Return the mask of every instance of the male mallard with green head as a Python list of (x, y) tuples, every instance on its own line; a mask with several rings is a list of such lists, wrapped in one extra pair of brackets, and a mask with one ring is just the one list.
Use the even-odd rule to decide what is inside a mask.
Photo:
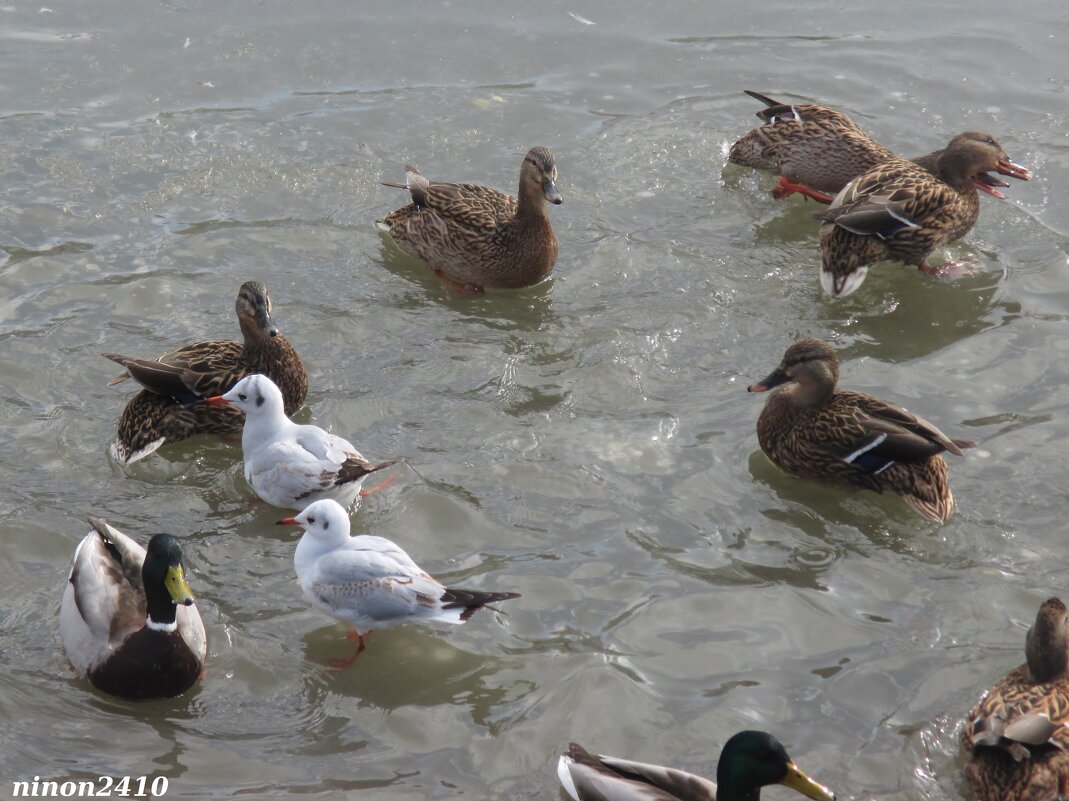
[(546, 211), (546, 203), (561, 204), (562, 198), (556, 187), (557, 170), (552, 152), (544, 147), (535, 147), (528, 152), (521, 166), (518, 199), (494, 189), (476, 184), (458, 184), (427, 181), (412, 165), (406, 165), (406, 185), (384, 184), (409, 189), (413, 202), (393, 212), (377, 224), (405, 253), (423, 259), (443, 280), (465, 290), (479, 292), (487, 288), (517, 288), (531, 286), (545, 279), (557, 259), (558, 245)]
[(835, 801), (834, 793), (811, 779), (791, 760), (782, 744), (773, 735), (759, 731), (742, 731), (731, 737), (722, 749), (717, 766), (717, 782), (677, 769), (613, 757), (591, 754), (578, 744), (570, 744), (569, 751), (559, 758), (557, 772), (563, 788), (574, 801), (759, 801), (761, 787), (780, 783), (815, 801)]
[(849, 295), (863, 283), (870, 264), (885, 260), (897, 260), (933, 274), (939, 270), (925, 263), (933, 249), (962, 237), (974, 226), (979, 214), (978, 189), (1000, 198), (1005, 197), (995, 188), (1009, 185), (989, 174), (992, 170), (1024, 181), (1030, 179), (1030, 171), (1010, 160), (997, 141), (985, 133), (967, 132), (954, 137), (946, 148), (916, 163), (895, 157), (861, 174), (842, 189), (827, 210), (813, 215), (823, 222), (820, 231), (822, 258), (821, 285), (826, 292), (836, 298)]
[(99, 689), (113, 695), (138, 700), (176, 696), (189, 689), (199, 677), (206, 653), (206, 640), (203, 625), (185, 578), (181, 547), (176, 537), (160, 533), (151, 538), (147, 549), (102, 520), (90, 518), (93, 529), (77, 546), (61, 604), (60, 629), (64, 648), (75, 671)]
[(936, 522), (945, 522), (952, 514), (954, 501), (947, 479), (947, 464), (940, 455), (944, 450), (963, 457), (962, 449), (976, 446), (969, 440), (951, 440), (930, 423), (899, 406), (858, 392), (838, 389), (839, 365), (835, 351), (822, 340), (806, 339), (789, 346), (779, 367), (762, 381), (747, 388), (751, 393), (772, 390), (756, 424), (760, 446), (773, 463), (796, 477), (815, 480), (840, 487), (895, 492), (920, 514)]
[(259, 373), (269, 376), (280, 388), (284, 396), (286, 414), (291, 415), (302, 406), (307, 392), (307, 375), (298, 354), (276, 326), (271, 315), (271, 302), (265, 286), (257, 281), (247, 281), (240, 289), (234, 306), (244, 341), (208, 340), (191, 343), (152, 360), (143, 360), (112, 353), (101, 354), (123, 366), (127, 371), (108, 382), (109, 387), (132, 377), (144, 388), (128, 402), (118, 422), (118, 438), (112, 450), (121, 461), (129, 464), (152, 453), (164, 444), (176, 442), (197, 434), (224, 434), (241, 432), (245, 416), (233, 408), (200, 403), (205, 399), (225, 393), (246, 375)]
[(1026, 663), (1013, 670), (988, 691), (966, 719), (961, 735), (962, 749), (970, 757), (964, 773), (973, 797), (979, 801), (1049, 801), (1065, 793), (1064, 785), (1069, 772), (1069, 611), (1057, 596), (1043, 602), (1026, 637)]

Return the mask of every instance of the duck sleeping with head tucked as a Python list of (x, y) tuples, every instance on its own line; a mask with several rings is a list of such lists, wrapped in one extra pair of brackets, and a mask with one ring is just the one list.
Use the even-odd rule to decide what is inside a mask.
[(558, 245), (546, 211), (546, 203), (560, 204), (563, 200), (556, 186), (557, 170), (552, 152), (544, 147), (534, 147), (526, 155), (520, 170), (518, 199), (492, 188), (474, 184), (445, 183), (429, 181), (410, 165), (406, 165), (406, 184), (385, 184), (408, 189), (413, 202), (393, 212), (377, 224), (379, 229), (389, 234), (401, 251), (426, 261), (438, 276), (459, 289), (480, 293), (487, 288), (518, 288), (534, 285), (547, 277), (557, 258)]
[(839, 366), (835, 351), (822, 340), (808, 339), (791, 344), (778, 368), (763, 380), (748, 387), (749, 392), (773, 391), (763, 408), (756, 427), (761, 448), (778, 467), (795, 476), (847, 488), (895, 492), (920, 514), (936, 522), (948, 521), (955, 503), (947, 480), (947, 464), (940, 455), (944, 450), (963, 457), (962, 449), (976, 446), (969, 440), (951, 440), (930, 423), (899, 406), (859, 392), (837, 389)]

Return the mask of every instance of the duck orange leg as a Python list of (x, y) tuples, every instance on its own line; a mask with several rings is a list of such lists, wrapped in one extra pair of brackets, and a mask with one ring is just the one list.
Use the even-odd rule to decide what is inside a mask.
[(976, 271), (973, 266), (966, 262), (945, 262), (936, 266), (924, 263), (919, 266), (920, 271), (933, 277), (954, 280), (976, 274)]
[(781, 176), (779, 179), (779, 185), (772, 190), (772, 195), (777, 199), (785, 198), (792, 194), (797, 193), (802, 194), (804, 197), (811, 198), (823, 204), (830, 204), (834, 198), (824, 193), (802, 184), (793, 183), (786, 178)]
[(432, 268), (437, 277), (445, 283), (451, 290), (460, 295), (476, 296), (485, 294), (485, 289), (479, 286), (464, 284), (453, 279), (447, 276), (440, 269)]

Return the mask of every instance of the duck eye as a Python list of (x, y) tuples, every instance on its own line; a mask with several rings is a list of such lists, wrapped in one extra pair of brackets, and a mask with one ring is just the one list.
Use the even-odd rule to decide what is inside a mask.
[(310, 516), (307, 519), (310, 524), (314, 524), (316, 521), (315, 517)]
[(247, 400), (247, 395), (242, 393), (239, 393), (239, 399), (243, 401)]

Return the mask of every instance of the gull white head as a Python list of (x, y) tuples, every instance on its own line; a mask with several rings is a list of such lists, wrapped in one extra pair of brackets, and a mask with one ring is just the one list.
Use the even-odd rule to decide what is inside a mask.
[(239, 408), (250, 418), (284, 416), (284, 403), (282, 393), (271, 379), (261, 374), (251, 374), (242, 379), (226, 394), (208, 399), (209, 403), (227, 403)]
[(323, 499), (310, 504), (298, 515), (278, 521), (282, 525), (299, 525), (305, 530), (305, 536), (326, 544), (344, 541), (349, 538), (350, 528), (350, 518), (346, 509), (333, 499)]

